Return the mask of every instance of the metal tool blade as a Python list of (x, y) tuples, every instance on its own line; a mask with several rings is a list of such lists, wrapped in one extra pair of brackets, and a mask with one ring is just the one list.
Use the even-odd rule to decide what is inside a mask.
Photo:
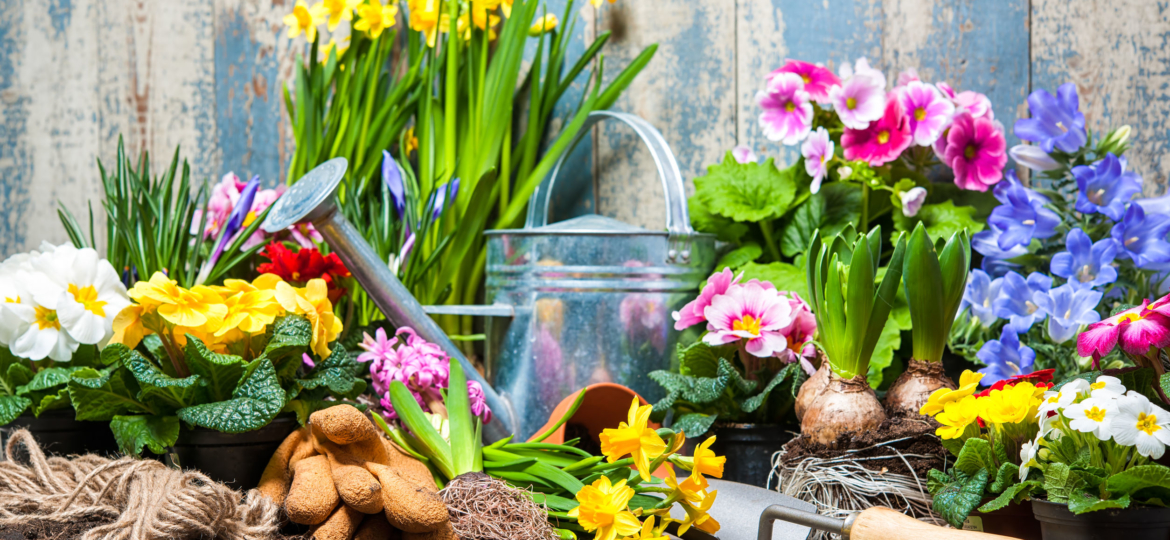
[[(756, 540), (758, 536), (758, 529), (760, 517), (764, 510), (772, 505), (781, 505), (803, 511), (816, 513), (816, 507), (812, 504), (778, 492), (746, 484), (715, 479), (709, 479), (709, 491), (717, 491), (716, 499), (709, 513), (721, 526), (720, 530), (713, 536), (719, 540)], [(772, 540), (805, 540), (812, 528), (778, 520), (774, 526)], [(712, 540), (712, 536), (693, 528), (683, 535), (683, 540)], [(671, 517), (677, 520), (685, 519), (686, 515), (684, 510), (677, 505), (672, 510)]]

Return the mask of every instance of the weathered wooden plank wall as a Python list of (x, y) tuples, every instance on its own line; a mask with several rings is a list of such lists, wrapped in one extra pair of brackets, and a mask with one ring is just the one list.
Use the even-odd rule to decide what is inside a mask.
[[(735, 144), (749, 144), (761, 153), (787, 162), (795, 154), (761, 137), (754, 98), (764, 76), (790, 56), (833, 66), (864, 56), (892, 77), (912, 66), (925, 78), (989, 94), (999, 119), (1010, 126), (1032, 88), (1053, 88), (1068, 79), (1078, 84), (1085, 112), (1093, 129), (1129, 123), (1135, 128), (1130, 164), (1146, 177), (1147, 194), (1162, 193), (1170, 170), (1170, 6), (1146, 0), (686, 0), (620, 0), (597, 11), (581, 0), (581, 22), (574, 38), (579, 50), (600, 31), (613, 31), (606, 62), (610, 75), (647, 45), (659, 42), (659, 54), (616, 107), (648, 118), (671, 142), (688, 182)], [(274, 183), (282, 179), (291, 146), (279, 85), (290, 77), (300, 42), (285, 40), (281, 18), (291, 7), (291, 0), (0, 0), (0, 256), (35, 247), (42, 240), (63, 241), (55, 213), (58, 201), (78, 212), (100, 193), (94, 158), (111, 159), (120, 135), (132, 153), (149, 150), (158, 164), (180, 143), (198, 178), (215, 178), (230, 170)], [(574, 156), (576, 177), (558, 197), (557, 208), (570, 213), (597, 211), (650, 227), (661, 227), (664, 205), (648, 156), (621, 127), (605, 126)], [(565, 0), (554, 0), (549, 11), (559, 12)]]

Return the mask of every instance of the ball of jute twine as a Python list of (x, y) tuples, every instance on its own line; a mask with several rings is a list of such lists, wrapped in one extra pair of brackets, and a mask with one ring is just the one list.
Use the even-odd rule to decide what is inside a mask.
[(12, 434), (5, 447), (6, 461), (0, 463), (0, 525), (27, 523), (32, 519), (60, 523), (96, 517), (115, 519), (112, 523), (96, 527), (83, 534), (82, 540), (125, 540), (218, 538), (227, 540), (264, 539), (273, 537), (278, 527), (278, 506), (255, 490), (243, 494), (211, 480), (202, 473), (172, 469), (159, 462), (125, 457), (113, 460), (94, 455), (77, 456), (71, 459), (56, 457), (47, 458), (29, 432), (22, 429)]

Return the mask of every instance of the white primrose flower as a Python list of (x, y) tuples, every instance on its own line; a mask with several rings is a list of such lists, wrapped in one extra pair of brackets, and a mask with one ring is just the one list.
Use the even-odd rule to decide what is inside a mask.
[(1020, 454), (1020, 458), (1019, 477), (1021, 482), (1025, 481), (1031, 467), (1038, 465), (1036, 458), (1041, 446), (1042, 437), (1038, 436), (1036, 440), (1031, 442), (1024, 442), (1021, 447)]
[(1047, 391), (1044, 395), (1044, 399), (1039, 406), (1038, 410), (1041, 414), (1061, 410), (1067, 407), (1075, 402), (1081, 392), (1087, 392), (1090, 384), (1082, 379), (1075, 379), (1062, 386), (1059, 391)]
[(1101, 375), (1095, 382), (1090, 385), (1091, 397), (1105, 399), (1117, 399), (1125, 394), (1126, 389), (1118, 378), (1105, 375)]
[(1061, 415), (1054, 413), (1048, 413), (1042, 412), (1038, 414), (1039, 420), (1039, 436), (1049, 436), (1050, 433), (1054, 432), (1059, 432), (1059, 430), (1054, 430)]
[(1166, 444), (1170, 444), (1170, 413), (1153, 404), (1144, 395), (1132, 390), (1117, 400), (1119, 412), (1111, 423), (1111, 432), (1115, 441), (1123, 446), (1134, 446), (1140, 455), (1158, 460), (1164, 453)]
[(1059, 390), (1062, 394), (1067, 392), (1075, 397), (1075, 393), (1083, 393), (1087, 396), (1091, 390), (1091, 386), (1089, 382), (1083, 379), (1078, 378), (1068, 382), (1061, 386)]
[(11, 257), (0, 264), (0, 345), (9, 346), (21, 335), (27, 330), (28, 325), (27, 320), (31, 319), (33, 312), (32, 297), (24, 286), (28, 278), (27, 254), (19, 254)]
[(1083, 433), (1092, 433), (1101, 441), (1109, 440), (1112, 435), (1111, 430), (1111, 423), (1118, 413), (1118, 407), (1115, 399), (1107, 397), (1100, 398), (1096, 397), (1091, 397), (1078, 403), (1073, 404), (1064, 409), (1063, 413), (1069, 420), (1069, 427)]
[(104, 344), (113, 334), (112, 327), (113, 319), (122, 309), (130, 304), (126, 289), (120, 280), (117, 271), (92, 248), (78, 249), (71, 245), (66, 244), (50, 250), (46, 250), (31, 261), (32, 267), (43, 275), (43, 279), (33, 280), (29, 286), (36, 304), (56, 312), (60, 325), (72, 339), (82, 344)]

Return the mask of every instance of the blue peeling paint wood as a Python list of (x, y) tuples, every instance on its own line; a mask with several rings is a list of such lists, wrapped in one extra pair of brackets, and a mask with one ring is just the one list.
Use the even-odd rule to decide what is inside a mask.
[(0, 119), (0, 206), (3, 210), (3, 217), (0, 221), (0, 251), (5, 257), (20, 250), (25, 245), (26, 233), (25, 220), (29, 204), (27, 180), (32, 177), (32, 164), (27, 153), (28, 140), (26, 134), (30, 99), (21, 89), (16, 67), (24, 58), (24, 27), (21, 23), (25, 6), (22, 2), (0, 2), (0, 50), (5, 51), (0, 56)]

